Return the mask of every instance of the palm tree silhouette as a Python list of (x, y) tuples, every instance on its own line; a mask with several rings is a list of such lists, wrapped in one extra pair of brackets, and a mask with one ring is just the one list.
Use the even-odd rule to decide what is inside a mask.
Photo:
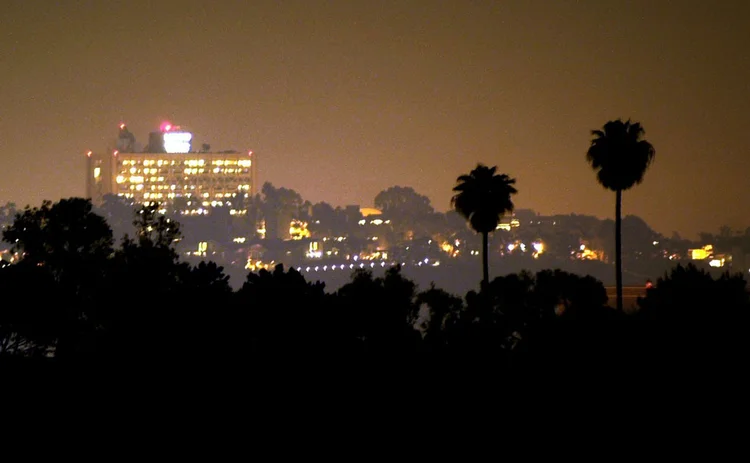
[(502, 216), (508, 212), (512, 212), (514, 207), (510, 196), (518, 192), (513, 186), (516, 181), (505, 174), (495, 174), (497, 167), (489, 167), (480, 164), (467, 175), (462, 175), (457, 178), (457, 184), (452, 190), (457, 193), (451, 199), (452, 207), (467, 220), (475, 231), (482, 234), (482, 248), (483, 282), (485, 286), (489, 283), (488, 266), (488, 234), (496, 229)]
[(615, 259), (616, 273), (617, 310), (622, 311), (622, 273), (621, 208), (622, 192), (642, 182), (645, 172), (653, 160), (655, 155), (654, 147), (643, 138), (645, 131), (640, 123), (618, 120), (606, 122), (602, 130), (595, 130), (591, 132), (593, 138), (586, 155), (587, 161), (596, 172), (598, 181), (604, 188), (615, 191), (616, 195), (615, 241), (616, 253)]

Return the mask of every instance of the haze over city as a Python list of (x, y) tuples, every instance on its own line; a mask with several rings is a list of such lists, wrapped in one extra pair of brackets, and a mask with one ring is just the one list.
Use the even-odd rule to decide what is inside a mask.
[(22, 205), (84, 194), (84, 158), (87, 150), (103, 150), (114, 139), (121, 121), (142, 140), (165, 119), (192, 130), (198, 143), (209, 143), (216, 149), (252, 149), (257, 155), (259, 181), (292, 188), (311, 201), (369, 206), (378, 192), (393, 185), (409, 186), (430, 197), (436, 210), (447, 211), (456, 177), (483, 161), (518, 179), (516, 205), (546, 214), (576, 213), (612, 217), (615, 194), (600, 187), (584, 158), (593, 130), (612, 118), (631, 118), (642, 123), (658, 155), (643, 184), (624, 193), (623, 213), (641, 216), (656, 230), (668, 236), (673, 230), (690, 237), (725, 225), (744, 230), (750, 223), (743, 199), (749, 196), (750, 96), (750, 3), (738, 1), (626, 1), (390, 2), (313, 1), (263, 2), (135, 1), (111, 2), (12, 0), (3, 4), (0, 34), (0, 154), (7, 173), (0, 187), (0, 202), (14, 201)]

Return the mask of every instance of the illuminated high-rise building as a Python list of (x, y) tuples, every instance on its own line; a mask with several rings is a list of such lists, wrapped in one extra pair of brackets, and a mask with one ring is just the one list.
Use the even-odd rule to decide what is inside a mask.
[(213, 207), (227, 207), (234, 213), (243, 213), (241, 206), (243, 199), (254, 196), (256, 185), (255, 177), (256, 169), (255, 158), (252, 151), (230, 151), (210, 152), (210, 146), (204, 144), (199, 152), (192, 148), (193, 134), (169, 123), (163, 123), (159, 132), (151, 132), (147, 146), (142, 150), (138, 150), (135, 138), (122, 123), (115, 150), (103, 158), (88, 152), (87, 173), (87, 194), (95, 204), (99, 202), (104, 194), (112, 193), (140, 204), (155, 202), (160, 204), (164, 210), (177, 211), (181, 214), (208, 214)]
[(87, 172), (86, 179), (86, 195), (91, 199), (94, 204), (101, 204), (104, 194), (111, 192), (109, 185), (109, 163), (106, 163), (106, 156), (104, 157), (89, 150), (86, 154), (86, 168)]

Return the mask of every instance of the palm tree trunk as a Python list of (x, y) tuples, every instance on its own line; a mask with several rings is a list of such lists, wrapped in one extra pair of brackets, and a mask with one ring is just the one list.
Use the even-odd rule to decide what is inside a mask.
[(615, 235), (616, 254), (615, 258), (616, 274), (616, 286), (617, 310), (622, 313), (623, 310), (623, 299), (622, 268), (622, 248), (621, 225), (622, 220), (621, 215), (622, 190), (617, 189), (616, 192), (616, 200)]
[(488, 286), (489, 282), (488, 259), (488, 232), (482, 232), (482, 254), (483, 276), (483, 287)]

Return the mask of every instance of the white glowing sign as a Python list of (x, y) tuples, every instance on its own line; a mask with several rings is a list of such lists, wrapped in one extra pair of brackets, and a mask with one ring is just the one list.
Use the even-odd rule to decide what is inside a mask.
[(164, 150), (168, 153), (186, 153), (190, 152), (191, 147), (192, 133), (186, 132), (165, 132), (163, 135)]

